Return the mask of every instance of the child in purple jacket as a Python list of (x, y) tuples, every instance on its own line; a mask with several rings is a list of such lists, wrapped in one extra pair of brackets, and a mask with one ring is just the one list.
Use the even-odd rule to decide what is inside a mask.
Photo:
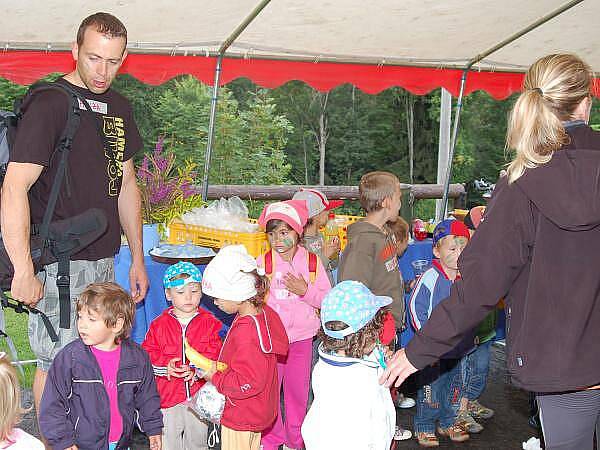
[(77, 326), (80, 338), (65, 346), (57, 355), (50, 369), (41, 402), (39, 420), (41, 432), (52, 448), (61, 449), (129, 449), (134, 423), (149, 436), (151, 450), (160, 450), (163, 424), (159, 398), (149, 357), (141, 347), (131, 341), (127, 337), (132, 328), (135, 306), (131, 298), (124, 290), (114, 283), (93, 283), (83, 292), (77, 302), (78, 321)]

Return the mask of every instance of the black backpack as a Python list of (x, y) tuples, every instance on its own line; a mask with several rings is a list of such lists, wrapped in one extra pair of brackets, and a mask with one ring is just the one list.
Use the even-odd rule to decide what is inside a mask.
[[(60, 315), (60, 328), (70, 328), (70, 281), (69, 274), (70, 257), (96, 241), (107, 230), (107, 219), (103, 210), (91, 208), (76, 216), (58, 221), (52, 221), (58, 196), (66, 177), (68, 155), (80, 122), (82, 107), (93, 113), (85, 98), (66, 84), (41, 82), (31, 86), (23, 98), (16, 101), (13, 112), (0, 111), (1, 118), (0, 127), (0, 182), (4, 181), (12, 144), (18, 131), (19, 122), (24, 114), (22, 106), (30, 97), (42, 91), (55, 90), (62, 92), (69, 101), (68, 118), (64, 129), (52, 155), (60, 158), (56, 176), (53, 182), (47, 206), (41, 224), (32, 224), (30, 240), (31, 252), (35, 273), (42, 271), (45, 265), (58, 262), (57, 286), (59, 291)], [(6, 250), (0, 233), (0, 300), (3, 307), (10, 306), (21, 312), (25, 311), (22, 306), (10, 302), (4, 291), (10, 290), (14, 273), (14, 269)], [(41, 314), (52, 341), (57, 342), (56, 333), (45, 316), (33, 308), (28, 308), (29, 312)], [(99, 135), (103, 140), (105, 148), (110, 148), (102, 131), (100, 123), (96, 120)]]

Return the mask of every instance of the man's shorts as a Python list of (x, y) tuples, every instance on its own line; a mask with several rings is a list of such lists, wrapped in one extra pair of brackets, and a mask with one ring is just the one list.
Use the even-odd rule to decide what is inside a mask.
[(58, 335), (58, 342), (52, 342), (48, 334), (46, 327), (38, 314), (29, 314), (28, 334), (31, 348), (37, 359), (37, 368), (47, 372), (56, 354), (66, 345), (79, 337), (76, 325), (76, 319), (77, 313), (76, 304), (77, 299), (89, 284), (96, 282), (114, 281), (114, 257), (93, 261), (79, 260), (70, 262), (70, 294), (71, 298), (70, 329), (59, 329), (59, 300), (58, 289), (56, 285), (58, 262), (45, 267), (45, 271), (40, 272), (37, 276), (44, 285), (44, 295), (35, 308), (45, 313)]

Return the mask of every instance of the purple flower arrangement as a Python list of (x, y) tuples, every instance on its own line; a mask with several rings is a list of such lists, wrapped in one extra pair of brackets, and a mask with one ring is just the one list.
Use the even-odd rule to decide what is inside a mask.
[(176, 155), (172, 152), (164, 150), (164, 136), (160, 136), (152, 153), (145, 155), (137, 170), (137, 177), (142, 199), (142, 211), (144, 223), (158, 223), (167, 226), (175, 218), (192, 209), (203, 205), (202, 198), (194, 184), (197, 174), (195, 170), (197, 164), (187, 160), (180, 166), (175, 165)]

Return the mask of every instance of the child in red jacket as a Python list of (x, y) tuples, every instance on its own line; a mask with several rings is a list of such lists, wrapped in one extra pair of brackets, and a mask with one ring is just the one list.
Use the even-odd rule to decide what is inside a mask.
[(190, 448), (207, 449), (208, 424), (200, 419), (185, 405), (185, 401), (195, 394), (205, 382), (195, 376), (195, 370), (190, 366), (185, 354), (184, 339), (188, 341), (189, 345), (208, 358), (216, 360), (221, 348), (221, 342), (218, 333), (222, 325), (211, 313), (199, 307), (202, 295), (201, 287), (202, 275), (198, 268), (189, 262), (180, 262), (169, 267), (163, 278), (166, 298), (173, 304), (152, 322), (142, 346), (150, 355), (160, 399), (164, 421), (163, 436), (163, 445), (166, 450), (182, 450)]
[(215, 298), (215, 304), (224, 312), (237, 314), (225, 339), (219, 360), (227, 364), (227, 368), (221, 372), (214, 367), (203, 375), (206, 380), (212, 381), (218, 391), (227, 398), (221, 420), (221, 450), (256, 450), (260, 448), (261, 433), (275, 421), (279, 408), (279, 396), (277, 370), (277, 357), (286, 356), (288, 349), (288, 338), (280, 318), (265, 302), (268, 281), (264, 274), (258, 274), (256, 261), (250, 256), (243, 245), (232, 245), (223, 248), (204, 270), (203, 289), (206, 294)]

